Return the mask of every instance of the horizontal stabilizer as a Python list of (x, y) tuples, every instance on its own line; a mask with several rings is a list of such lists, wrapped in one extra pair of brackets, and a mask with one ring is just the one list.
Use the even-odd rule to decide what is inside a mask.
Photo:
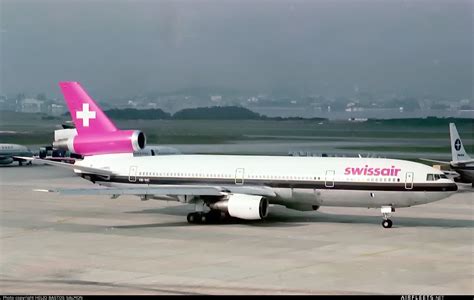
[(66, 163), (35, 158), (27, 157), (18, 157), (16, 158), (24, 159), (30, 161), (37, 161), (45, 164), (69, 169), (74, 170), (78, 170), (85, 173), (94, 174), (102, 176), (110, 176), (114, 174), (112, 171), (102, 169), (83, 166), (78, 165), (74, 164)]
[(77, 159), (72, 157), (54, 157), (42, 158), (36, 157), (34, 158), (41, 159), (42, 159), (50, 161), (61, 161), (59, 162), (66, 161), (74, 161), (74, 162), (78, 160), (82, 160), (81, 159)]

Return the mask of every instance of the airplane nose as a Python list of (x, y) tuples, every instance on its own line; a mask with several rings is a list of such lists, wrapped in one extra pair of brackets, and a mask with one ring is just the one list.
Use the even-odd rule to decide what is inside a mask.
[(457, 191), (458, 191), (458, 187), (456, 183), (452, 182), (450, 183), (449, 183), (445, 185), (443, 185), (442, 190), (444, 192), (449, 192), (453, 193)]
[(437, 191), (439, 192), (432, 193), (426, 192), (425, 195), (426, 203), (427, 203), (444, 199), (449, 197), (458, 191), (458, 187), (457, 184), (451, 181), (447, 181), (446, 183), (441, 186), (438, 186)]
[(456, 192), (458, 189), (458, 187), (456, 183), (452, 180), (445, 180), (446, 183), (442, 185), (442, 191), (447, 191)]

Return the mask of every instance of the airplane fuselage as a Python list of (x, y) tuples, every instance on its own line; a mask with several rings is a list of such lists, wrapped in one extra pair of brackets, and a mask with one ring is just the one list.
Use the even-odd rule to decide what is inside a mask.
[(450, 166), (452, 170), (456, 171), (461, 177), (461, 181), (465, 183), (472, 183), (474, 186), (474, 164), (469, 164), (461, 166), (458, 165), (452, 162)]
[(145, 148), (146, 140), (144, 133), (138, 130), (119, 130), (78, 82), (59, 82), (60, 87), (76, 128), (76, 134), (60, 140), (56, 145), (85, 157), (71, 166), (57, 162), (46, 162), (53, 165), (72, 169), (85, 179), (109, 187), (96, 189), (60, 189), (58, 193), (71, 194), (109, 195), (114, 198), (124, 195), (135, 195), (144, 200), (152, 199), (175, 200), (195, 204), (195, 211), (187, 215), (188, 223), (205, 223), (228, 216), (246, 220), (258, 220), (267, 217), (269, 202), (300, 210), (312, 210), (323, 206), (379, 207), (384, 219), (381, 225), (385, 228), (392, 228), (390, 216), (396, 207), (404, 207), (426, 203), (446, 198), (457, 190), (457, 185), (446, 177), (440, 170), (414, 162), (388, 159), (268, 156), (200, 155), (159, 155), (133, 156)]
[(16, 158), (17, 156), (28, 157), (32, 157), (33, 155), (31, 151), (26, 147), (21, 145), (13, 144), (0, 144), (0, 165), (5, 165), (13, 163), (14, 161), (18, 161), (21, 164), (24, 160), (23, 160)]
[(311, 210), (323, 206), (378, 207), (386, 206), (403, 207), (422, 204), (446, 198), (457, 190), (457, 185), (445, 177), (441, 171), (425, 165), (408, 161), (390, 159), (368, 158), (295, 157), (275, 156), (190, 155), (174, 155), (135, 157), (129, 154), (117, 154), (113, 155), (100, 155), (87, 157), (76, 164), (109, 170), (117, 174), (108, 178), (87, 175), (83, 177), (101, 185), (110, 186), (149, 186), (191, 184), (229, 186), (264, 186), (272, 189), (277, 196), (269, 199), (270, 203), (283, 205), (300, 210)]

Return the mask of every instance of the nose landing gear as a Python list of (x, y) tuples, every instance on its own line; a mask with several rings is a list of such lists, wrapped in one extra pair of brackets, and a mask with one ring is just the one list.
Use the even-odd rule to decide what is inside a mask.
[(382, 223), (382, 226), (385, 228), (391, 228), (392, 226), (392, 221), (390, 219), (386, 219), (388, 220), (384, 220)]
[(392, 226), (392, 222), (389, 218), (391, 217), (391, 213), (394, 212), (395, 212), (395, 208), (391, 206), (382, 206), (381, 208), (381, 212), (383, 215), (384, 221), (383, 219), (382, 226), (385, 228), (391, 228)]

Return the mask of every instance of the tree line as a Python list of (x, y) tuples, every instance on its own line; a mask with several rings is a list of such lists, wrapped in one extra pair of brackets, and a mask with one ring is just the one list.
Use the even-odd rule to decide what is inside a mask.
[[(291, 120), (302, 120), (305, 118), (293, 117), (289, 118), (275, 117), (268, 117), (252, 111), (246, 108), (237, 106), (216, 106), (214, 107), (209, 107), (189, 108), (181, 110), (173, 114), (166, 112), (161, 109), (146, 109), (142, 110), (129, 108), (125, 109), (113, 109), (105, 111), (108, 116), (113, 119), (132, 120), (136, 120), (140, 119), (145, 120), (167, 119), (172, 120)], [(310, 120), (324, 120), (324, 118), (313, 118)]]

